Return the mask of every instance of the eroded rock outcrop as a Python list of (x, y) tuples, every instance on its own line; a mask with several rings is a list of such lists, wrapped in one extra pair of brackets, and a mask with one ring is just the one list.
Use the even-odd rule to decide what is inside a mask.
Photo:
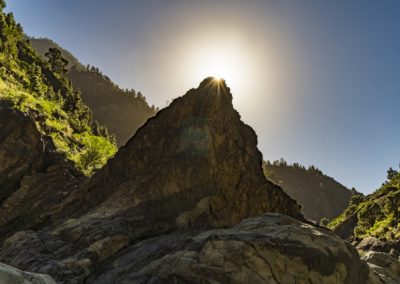
[(41, 274), (30, 273), (16, 269), (10, 266), (0, 263), (0, 283), (9, 284), (57, 284), (50, 276)]
[(400, 260), (387, 253), (381, 252), (371, 251), (367, 251), (361, 258), (366, 261), (370, 269), (370, 272), (368, 284), (382, 284), (380, 283), (395, 284), (400, 283)]
[(250, 283), (283, 283), (287, 284), (296, 283), (366, 283), (368, 278), (368, 269), (365, 263), (360, 260), (356, 250), (349, 244), (327, 230), (316, 228), (290, 217), (278, 214), (266, 214), (258, 217), (250, 218), (229, 229), (220, 229), (208, 231), (192, 237), (165, 235), (129, 247), (104, 268), (103, 272), (89, 278), (89, 282), (96, 283)]
[[(237, 223), (245, 217), (252, 216), (268, 211), (279, 212), (301, 218), (297, 204), (278, 187), (269, 182), (264, 178), (261, 165), (262, 157), (257, 148), (257, 138), (255, 132), (241, 121), (239, 115), (232, 105), (232, 96), (225, 82), (208, 78), (202, 82), (198, 88), (190, 90), (185, 96), (178, 98), (167, 108), (159, 112), (156, 117), (150, 119), (116, 155), (90, 182), (85, 191), (80, 191), (78, 200), (85, 201), (79, 206), (99, 213), (108, 215), (133, 207), (146, 207), (146, 218), (153, 223), (157, 220), (163, 219), (180, 227), (196, 223), (202, 223), (209, 226), (229, 226)], [(173, 206), (178, 200), (179, 206)]]
[(14, 110), (5, 102), (1, 102), (0, 107), (0, 228), (0, 240), (19, 230), (35, 226), (36, 220), (43, 213), (66, 198), (77, 186), (80, 176), (70, 163), (65, 161), (64, 157), (56, 152), (52, 141), (47, 137), (41, 134), (32, 117), (25, 115), (18, 111)]

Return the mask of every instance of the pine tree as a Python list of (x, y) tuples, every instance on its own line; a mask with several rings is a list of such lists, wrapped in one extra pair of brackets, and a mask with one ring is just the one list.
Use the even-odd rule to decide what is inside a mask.
[(49, 48), (49, 50), (45, 55), (48, 59), (48, 61), (50, 64), (52, 71), (58, 74), (62, 75), (66, 75), (68, 62), (65, 58), (62, 57), (62, 54), (60, 50), (56, 48)]
[(36, 93), (42, 96), (46, 93), (48, 88), (47, 87), (44, 83), (43, 85), (42, 76), (42, 71), (40, 67), (41, 66), (34, 65), (33, 69), (33, 74), (31, 78), (31, 90)]

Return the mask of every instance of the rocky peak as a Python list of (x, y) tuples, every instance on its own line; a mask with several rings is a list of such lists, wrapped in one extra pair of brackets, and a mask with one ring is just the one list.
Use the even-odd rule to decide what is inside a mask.
[(232, 225), (247, 217), (270, 211), (282, 213), (301, 218), (298, 205), (279, 188), (266, 180), (262, 171), (262, 156), (257, 147), (257, 137), (253, 129), (243, 123), (237, 111), (233, 108), (230, 90), (223, 80), (219, 81), (213, 78), (207, 78), (201, 82), (198, 88), (189, 90), (187, 94), (174, 100), (170, 105), (148, 121), (102, 170), (95, 175), (89, 183), (71, 202), (75, 207), (74, 212), (85, 212), (89, 211), (108, 216), (126, 210), (142, 208), (147, 220), (152, 219), (181, 227), (197, 224), (214, 227)]

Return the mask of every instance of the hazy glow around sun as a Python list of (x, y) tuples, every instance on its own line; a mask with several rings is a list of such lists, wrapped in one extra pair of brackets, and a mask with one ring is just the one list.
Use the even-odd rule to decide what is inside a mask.
[(233, 96), (233, 102), (236, 109), (249, 121), (257, 116), (256, 108), (266, 102), (265, 97), (271, 102), (274, 85), (270, 82), (274, 82), (275, 77), (273, 73), (277, 69), (272, 66), (268, 54), (268, 50), (258, 43), (257, 39), (244, 32), (236, 31), (229, 31), (221, 29), (199, 33), (189, 33), (185, 36), (181, 38), (173, 52), (173, 56), (171, 56), (173, 67), (171, 74), (176, 80), (182, 84), (181, 94), (182, 93), (193, 87), (197, 87), (202, 80), (208, 77), (213, 77), (217, 79), (224, 79)]
[(199, 83), (203, 79), (210, 76), (219, 80), (224, 79), (229, 87), (232, 89), (232, 92), (237, 94), (245, 90), (251, 79), (251, 75), (254, 67), (251, 61), (251, 52), (245, 49), (241, 43), (236, 41), (210, 40), (205, 40), (200, 44), (195, 44), (191, 47), (188, 47), (186, 57), (182, 62), (186, 62), (186, 70), (189, 81), (194, 85)]
[(217, 79), (224, 79), (228, 81), (227, 82), (240, 80), (239, 72), (244, 67), (241, 66), (240, 57), (231, 50), (205, 49), (200, 52), (195, 61), (194, 65), (196, 76), (204, 77), (209, 76), (215, 77)]
[(246, 80), (245, 75), (247, 67), (244, 58), (243, 50), (242, 52), (236, 48), (228, 46), (213, 46), (212, 43), (210, 47), (199, 48), (193, 55), (192, 68), (192, 72), (197, 81), (201, 80), (203, 78), (211, 76), (217, 79), (224, 79), (228, 84), (238, 86)]

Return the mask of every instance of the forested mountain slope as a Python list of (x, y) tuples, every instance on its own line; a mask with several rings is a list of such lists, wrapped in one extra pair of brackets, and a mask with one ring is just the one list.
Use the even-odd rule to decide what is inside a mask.
[(350, 190), (330, 177), (325, 175), (318, 169), (312, 166), (306, 169), (305, 167), (297, 163), (291, 165), (286, 163), (282, 158), (281, 160), (272, 162), (267, 161), (263, 163), (264, 172), (267, 178), (282, 187), (284, 191), (297, 201), (302, 207), (302, 212), (306, 218), (318, 221), (325, 217), (331, 220), (339, 215), (348, 206), (351, 196), (355, 191)]
[(45, 38), (30, 38), (30, 42), (35, 49), (44, 57), (49, 48), (55, 47), (59, 49), (64, 57), (68, 60), (68, 72), (67, 74), (75, 88), (80, 90), (83, 101), (89, 106), (93, 113), (93, 117), (99, 124), (107, 126), (111, 134), (115, 135), (118, 146), (124, 145), (133, 135), (140, 126), (142, 126), (147, 119), (155, 114), (157, 110), (154, 106), (149, 106), (145, 98), (141, 93), (134, 90), (124, 90), (110, 80), (108, 76), (103, 75), (99, 69), (92, 66), (84, 66), (68, 51), (62, 48), (56, 43), (49, 39)]

